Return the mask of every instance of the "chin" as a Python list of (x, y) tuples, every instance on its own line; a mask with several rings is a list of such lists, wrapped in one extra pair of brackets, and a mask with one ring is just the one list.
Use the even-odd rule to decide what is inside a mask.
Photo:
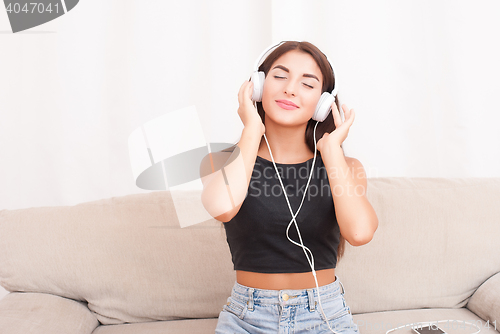
[(270, 115), (266, 114), (266, 120), (269, 119), (274, 123), (278, 124), (285, 127), (295, 127), (307, 124), (308, 120), (304, 120), (298, 119), (295, 117), (276, 117), (276, 115), (268, 116)]

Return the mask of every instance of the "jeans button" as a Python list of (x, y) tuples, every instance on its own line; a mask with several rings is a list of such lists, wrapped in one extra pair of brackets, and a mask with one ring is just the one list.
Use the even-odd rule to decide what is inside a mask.
[(285, 295), (284, 293), (282, 297), (284, 301), (286, 301), (290, 298), (289, 297), (285, 292)]

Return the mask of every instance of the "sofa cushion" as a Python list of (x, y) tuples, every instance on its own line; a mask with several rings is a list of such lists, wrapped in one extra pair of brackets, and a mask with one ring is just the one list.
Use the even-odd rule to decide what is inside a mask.
[(416, 328), (427, 322), (442, 329), (449, 334), (471, 334), (476, 332), (480, 329), (480, 334), (498, 334), (498, 326), (491, 323), (487, 323), (464, 307), (460, 308), (433, 308), (377, 312), (353, 315), (353, 320), (361, 334), (383, 334), (392, 329), (396, 329), (390, 334), (414, 334), (415, 332), (411, 330), (412, 326)]
[[(470, 334), (477, 331), (474, 326), (463, 322), (467, 322), (475, 324), (481, 328), (481, 334), (498, 334), (493, 323), (487, 324), (481, 319), (465, 308), (451, 309), (434, 308), (432, 309), (405, 310), (359, 314), (353, 315), (353, 321), (358, 326), (358, 330), (364, 334), (384, 334), (391, 329), (402, 326), (406, 327), (394, 331), (393, 334), (409, 334), (414, 333), (409, 329), (413, 326), (417, 327), (419, 322), (429, 322), (434, 323), (441, 320), (453, 320), (449, 322), (440, 322), (436, 324), (450, 334)], [(218, 318), (212, 319), (180, 320), (127, 324), (108, 326), (100, 326), (91, 334), (153, 334), (176, 333), (203, 334), (213, 334), (217, 325)], [(326, 324), (321, 327), (327, 330), (322, 333), (330, 333), (327, 329)], [(318, 333), (311, 328), (310, 334)]]
[(159, 321), (143, 323), (124, 324), (109, 326), (100, 326), (91, 334), (164, 334), (168, 333), (183, 334), (214, 334), (218, 319), (216, 318), (212, 318), (208, 319), (190, 319), (166, 321)]
[(494, 322), (500, 324), (500, 272), (490, 278), (479, 287), (469, 300), (467, 304), (467, 308), (483, 319), (488, 320), (492, 323)]
[(0, 300), (0, 332), (12, 334), (44, 334), (48, 333), (57, 334), (90, 334), (100, 324), (96, 318), (90, 311), (85, 303), (49, 294), (41, 293), (10, 293)]
[(66, 207), (46, 207), (0, 211), (0, 283), (8, 291), (48, 293), (87, 302), (90, 309), (102, 324), (111, 324), (192, 318), (216, 317), (230, 294), (235, 277), (222, 223), (212, 220), (180, 229), (169, 192), (159, 191), (100, 200)]

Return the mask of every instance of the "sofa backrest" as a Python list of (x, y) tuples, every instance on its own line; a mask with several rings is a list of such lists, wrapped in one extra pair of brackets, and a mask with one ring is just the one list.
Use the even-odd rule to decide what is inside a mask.
[[(43, 292), (87, 302), (89, 308), (102, 324), (217, 317), (230, 294), (235, 277), (222, 223), (212, 219), (190, 227), (180, 229), (169, 190), (100, 200), (67, 207), (47, 207), (0, 211), (0, 284), (9, 291)], [(346, 299), (353, 313), (429, 307), (463, 307), (478, 286), (500, 269), (500, 244), (496, 240), (500, 232), (500, 178), (469, 179), (413, 178), (377, 178), (368, 180), (368, 197), (378, 215), (379, 227), (372, 241), (358, 248), (347, 244), (345, 254), (337, 266), (336, 273), (346, 289)], [(191, 197), (200, 196), (199, 192), (192, 192)]]
[(421, 308), (457, 308), (465, 306), (473, 292), (488, 278), (500, 271), (500, 243), (498, 239), (500, 232), (500, 178), (374, 178), (368, 180), (367, 197), (375, 209), (379, 220), (379, 227), (371, 243), (358, 247), (347, 247), (345, 257), (339, 263), (337, 273), (346, 290), (346, 299), (354, 313)]
[(168, 190), (148, 193), (116, 197), (65, 207), (47, 207), (0, 211), (0, 284), (8, 291), (43, 292), (87, 302), (89, 308), (103, 325), (145, 321), (217, 317), (228, 296), (235, 279), (229, 248), (226, 243), (224, 230), (215, 219), (180, 229), (172, 199)]

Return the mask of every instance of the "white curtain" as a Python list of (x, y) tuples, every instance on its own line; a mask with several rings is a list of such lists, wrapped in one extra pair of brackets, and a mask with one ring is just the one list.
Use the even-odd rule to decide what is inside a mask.
[[(455, 0), (363, 1), (278, 0), (196, 1), (81, 0), (75, 8), (60, 18), (23, 32), (12, 34), (6, 12), (0, 11), (0, 209), (14, 209), (39, 206), (72, 205), (86, 201), (148, 191), (136, 187), (129, 160), (128, 135), (144, 123), (172, 111), (192, 105), (196, 106), (207, 142), (236, 143), (243, 127), (237, 113), (237, 93), (243, 81), (250, 77), (256, 57), (268, 46), (283, 40), (306, 40), (315, 44), (327, 54), (336, 67), (341, 101), (356, 110), (356, 118), (344, 146), (346, 155), (359, 159), (370, 177), (500, 177), (499, 85), (500, 71), (498, 42), (500, 2)], [(190, 135), (190, 123), (178, 125), (178, 141)]]

